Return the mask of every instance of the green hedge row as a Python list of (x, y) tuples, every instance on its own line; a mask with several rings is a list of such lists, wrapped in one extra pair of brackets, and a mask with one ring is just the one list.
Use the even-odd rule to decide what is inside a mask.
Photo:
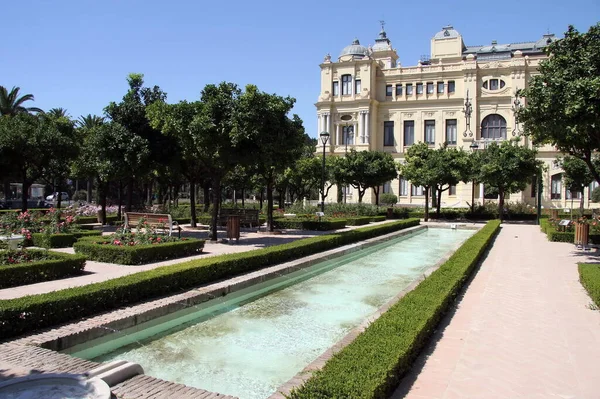
[[(549, 220), (545, 219), (540, 219), (540, 227), (542, 231), (546, 234), (549, 241), (554, 242), (563, 242), (574, 243), (575, 236), (575, 232), (566, 232), (558, 231), (550, 224)], [(589, 242), (593, 244), (600, 244), (600, 234), (594, 234), (590, 233), (589, 238)]]
[(103, 262), (127, 265), (137, 265), (162, 261), (177, 258), (195, 255), (201, 253), (206, 241), (192, 238), (187, 238), (181, 241), (170, 242), (159, 244), (152, 244), (132, 246), (121, 246), (100, 244), (101, 241), (107, 241), (101, 237), (100, 239), (87, 239), (78, 241), (73, 245), (76, 253), (81, 253), (88, 259)]
[(384, 215), (381, 215), (377, 216), (371, 216), (370, 219), (371, 222), (381, 222), (386, 220), (386, 216)]
[[(77, 255), (54, 252), (46, 253), (53, 258), (29, 263), (24, 263), (12, 265), (0, 266), (0, 289), (34, 283), (62, 278), (79, 274), (84, 270), (86, 258), (80, 255)], [(42, 250), (27, 250), (30, 252), (47, 252)]]
[(387, 398), (397, 386), (403, 376), (409, 369), (421, 350), (425, 346), (440, 320), (466, 281), (475, 269), (477, 264), (499, 229), (499, 221), (491, 221), (462, 245), (445, 263), (374, 322), (350, 344), (335, 355), (301, 387), (289, 394), (291, 399), (320, 398)]
[(347, 219), (332, 219), (319, 221), (317, 220), (306, 220), (290, 218), (274, 218), (273, 225), (275, 229), (295, 229), (300, 230), (323, 231), (327, 231), (341, 229), (345, 227), (347, 223)]
[(365, 225), (370, 223), (373, 217), (369, 216), (358, 216), (354, 217), (349, 217), (345, 218), (346, 222), (346, 226), (354, 226)]
[(0, 339), (16, 336), (34, 330), (74, 320), (109, 310), (170, 294), (178, 293), (183, 290), (210, 283), (338, 247), (418, 225), (420, 221), (415, 218), (401, 221), (360, 228), (350, 231), (302, 239), (289, 243), (245, 252), (205, 258), (162, 267), (94, 284), (26, 297), (0, 301)]
[[(493, 220), (498, 218), (496, 215), (480, 213), (461, 212), (451, 211), (442, 211), (440, 214), (439, 219), (448, 220), (466, 219), (469, 220)], [(528, 214), (511, 214), (505, 215), (505, 220), (524, 221), (533, 221), (537, 219), (536, 214)], [(424, 211), (411, 211), (407, 213), (409, 218), (424, 218)], [(438, 219), (437, 215), (434, 209), (429, 211), (429, 218), (434, 220)]]
[[(76, 223), (81, 224), (87, 224), (98, 223), (98, 217), (96, 216), (81, 216), (77, 217)], [(119, 221), (117, 215), (107, 215), (106, 218), (106, 222), (107, 224), (111, 224), (116, 222)]]
[[(27, 212), (38, 212), (47, 213), (49, 210), (49, 208), (31, 208), (27, 210), (29, 211)], [(21, 212), (21, 211), (20, 207), (19, 209), (4, 209), (0, 210), (0, 213), (15, 212)]]
[(579, 274), (581, 283), (587, 291), (594, 302), (596, 306), (600, 307), (600, 264), (586, 264), (580, 263), (578, 266)]
[(32, 233), (32, 245), (37, 247), (46, 248), (62, 248), (71, 247), (78, 240), (84, 237), (92, 237), (101, 236), (102, 232), (98, 230), (84, 230), (71, 233), (47, 234), (43, 233)]

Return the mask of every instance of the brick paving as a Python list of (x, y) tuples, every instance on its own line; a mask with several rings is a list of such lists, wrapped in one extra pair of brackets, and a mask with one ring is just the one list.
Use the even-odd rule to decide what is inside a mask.
[(600, 261), (600, 253), (577, 251), (572, 244), (548, 242), (537, 226), (504, 224), (501, 231), (487, 257), (453, 312), (446, 317), (431, 343), (409, 375), (405, 377), (392, 398), (428, 399), (479, 398), (600, 398), (600, 383), (598, 365), (600, 358), (600, 312), (591, 306), (591, 300), (578, 280), (577, 262)]

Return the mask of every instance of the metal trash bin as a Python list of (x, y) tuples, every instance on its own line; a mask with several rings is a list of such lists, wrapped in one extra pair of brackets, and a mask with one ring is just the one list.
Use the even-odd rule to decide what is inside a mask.
[(227, 217), (227, 238), (231, 240), (235, 238), (237, 242), (238, 240), (239, 242), (240, 234), (240, 223), (241, 217), (236, 215), (232, 215)]

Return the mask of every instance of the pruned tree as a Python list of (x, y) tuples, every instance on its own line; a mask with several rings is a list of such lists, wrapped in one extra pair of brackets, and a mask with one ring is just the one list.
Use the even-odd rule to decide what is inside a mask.
[(435, 171), (437, 166), (438, 160), (434, 149), (431, 148), (425, 143), (420, 142), (409, 147), (405, 154), (405, 161), (400, 167), (400, 172), (403, 177), (408, 180), (414, 185), (423, 187), (425, 195), (425, 209), (424, 220), (428, 222), (429, 216), (429, 193), (431, 188), (438, 183), (438, 177)]
[[(580, 206), (580, 215), (583, 216), (584, 206), (584, 198), (583, 194), (585, 187), (591, 184), (594, 178), (589, 168), (585, 162), (579, 158), (571, 156), (567, 156), (563, 157), (558, 157), (554, 164), (563, 169), (564, 173), (563, 177), (565, 186), (570, 192), (572, 197), (574, 193), (581, 193)], [(600, 166), (600, 158), (594, 157), (592, 163), (595, 169)]]

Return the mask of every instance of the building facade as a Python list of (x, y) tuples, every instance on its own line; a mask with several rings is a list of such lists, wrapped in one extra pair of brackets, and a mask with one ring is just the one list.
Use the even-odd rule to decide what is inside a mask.
[[(499, 44), (495, 41), (486, 46), (466, 46), (459, 32), (451, 26), (445, 26), (431, 38), (431, 53), (429, 58), (419, 61), (416, 66), (403, 67), (383, 27), (373, 46), (364, 47), (357, 38), (342, 51), (336, 61), (328, 54), (321, 65), (321, 90), (316, 104), (318, 132), (328, 131), (331, 135), (326, 147), (327, 156), (342, 156), (351, 149), (387, 151), (401, 164), (407, 147), (418, 142), (425, 142), (435, 149), (444, 143), (471, 151), (475, 146), (483, 150), (488, 143), (519, 137), (522, 145), (531, 146), (529, 140), (521, 136), (522, 128), (515, 122), (515, 108), (525, 105), (515, 96), (518, 90), (526, 88), (530, 77), (536, 73), (540, 61), (545, 58), (544, 48), (557, 38), (551, 34), (545, 34), (538, 41), (506, 44)], [(543, 178), (542, 205), (547, 208), (559, 208), (578, 207), (581, 194), (568, 192), (562, 183), (562, 170), (553, 164), (559, 153), (550, 146), (538, 147), (538, 156), (548, 166)], [(467, 207), (473, 196), (476, 203), (495, 198), (495, 194), (481, 185), (461, 184), (443, 193), (441, 201), (444, 207)], [(401, 177), (384, 185), (380, 191), (397, 195), (400, 205), (424, 206), (424, 191)], [(507, 200), (536, 204), (536, 185), (533, 181), (524, 192), (512, 194)], [(349, 186), (343, 189), (348, 202), (358, 200)], [(596, 183), (583, 193), (586, 208), (591, 205), (589, 196)], [(364, 196), (364, 202), (374, 202), (374, 194)], [(330, 195), (327, 201), (335, 201), (336, 197)]]

